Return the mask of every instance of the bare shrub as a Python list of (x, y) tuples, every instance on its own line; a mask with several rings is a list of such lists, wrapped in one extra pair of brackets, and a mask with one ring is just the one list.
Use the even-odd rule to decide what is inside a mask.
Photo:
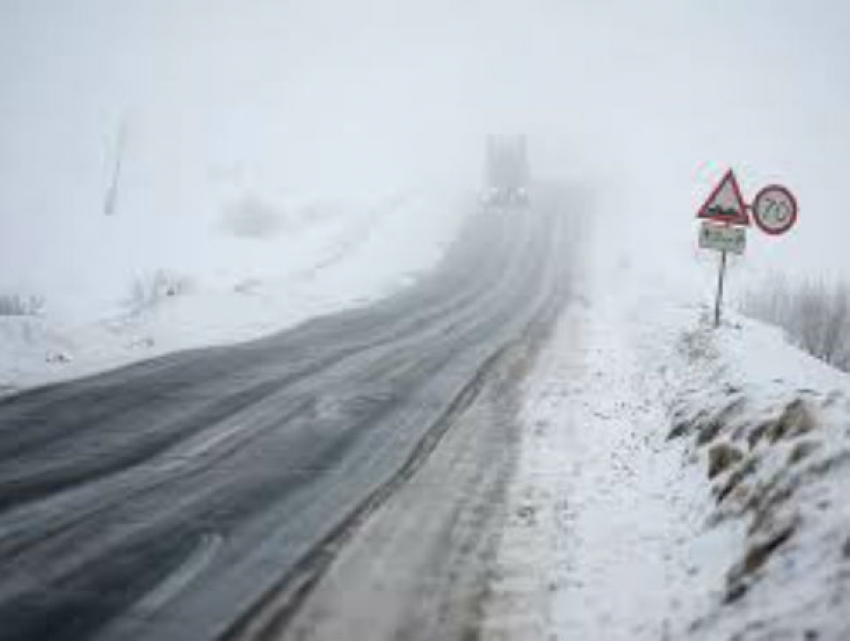
[(191, 280), (186, 277), (166, 270), (158, 270), (152, 274), (136, 278), (132, 283), (129, 296), (126, 304), (134, 314), (158, 306), (165, 300), (183, 295), (192, 290)]
[(31, 317), (43, 315), (45, 302), (43, 298), (39, 296), (22, 296), (18, 294), (0, 294), (0, 316), (27, 316)]
[(711, 479), (725, 471), (744, 458), (743, 452), (732, 444), (723, 442), (714, 445), (709, 449), (708, 456), (709, 460), (708, 473), (708, 478)]
[(822, 281), (803, 281), (791, 287), (781, 278), (775, 280), (772, 285), (750, 292), (743, 301), (742, 310), (745, 314), (779, 326), (786, 330), (793, 341), (817, 358), (846, 371), (850, 371), (850, 287), (843, 283), (828, 285)]

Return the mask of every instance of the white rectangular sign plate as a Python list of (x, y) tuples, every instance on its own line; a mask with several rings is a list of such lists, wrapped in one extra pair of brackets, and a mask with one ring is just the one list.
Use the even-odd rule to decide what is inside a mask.
[(746, 247), (746, 232), (744, 228), (740, 227), (722, 225), (714, 224), (709, 222), (705, 222), (700, 226), (699, 239), (699, 247), (705, 249), (713, 249), (719, 251), (724, 251), (738, 255), (743, 254)]

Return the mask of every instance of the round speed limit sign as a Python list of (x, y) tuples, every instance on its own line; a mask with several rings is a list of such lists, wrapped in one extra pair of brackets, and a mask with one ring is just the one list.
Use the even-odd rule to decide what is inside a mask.
[(796, 200), (787, 188), (777, 185), (771, 185), (761, 190), (757, 195), (752, 207), (753, 216), (758, 227), (767, 234), (778, 235), (787, 232), (796, 222), (798, 210)]

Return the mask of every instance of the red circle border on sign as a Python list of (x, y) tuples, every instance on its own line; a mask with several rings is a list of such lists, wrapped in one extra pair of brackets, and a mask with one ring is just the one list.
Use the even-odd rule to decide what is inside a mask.
[[(796, 199), (789, 189), (781, 185), (776, 184), (772, 184), (761, 189), (756, 195), (751, 208), (756, 225), (765, 233), (774, 236), (783, 234), (790, 230), (796, 223), (798, 216), (798, 204)], [(768, 191), (779, 191), (787, 196), (792, 205), (792, 213), (788, 223), (783, 227), (779, 229), (771, 229), (763, 225), (761, 219), (757, 214), (759, 201)]]

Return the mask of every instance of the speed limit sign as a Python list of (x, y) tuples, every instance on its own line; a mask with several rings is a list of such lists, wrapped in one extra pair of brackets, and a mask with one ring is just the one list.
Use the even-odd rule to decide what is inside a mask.
[(757, 195), (752, 207), (753, 218), (760, 229), (768, 234), (779, 235), (788, 231), (796, 222), (798, 210), (796, 200), (788, 189), (779, 185), (772, 185), (762, 189)]

